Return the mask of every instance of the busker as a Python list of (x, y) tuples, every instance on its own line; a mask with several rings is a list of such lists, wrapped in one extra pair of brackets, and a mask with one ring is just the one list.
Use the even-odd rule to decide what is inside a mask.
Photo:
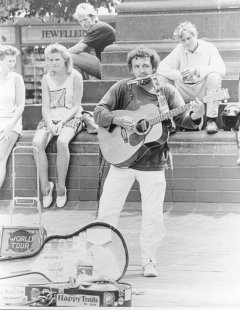
[[(169, 131), (168, 122), (160, 124), (162, 129), (162, 135), (160, 129), (156, 132), (159, 136), (155, 141), (145, 144), (139, 150), (139, 157), (134, 154), (134, 161), (127, 167), (122, 168), (117, 165), (111, 165), (110, 169), (104, 184), (102, 195), (100, 201), (97, 220), (108, 223), (116, 227), (124, 204), (128, 194), (135, 180), (139, 181), (142, 204), (142, 225), (140, 235), (141, 258), (143, 267), (143, 276), (148, 277), (156, 277), (158, 274), (156, 268), (156, 253), (164, 236), (165, 231), (163, 217), (163, 205), (166, 187), (165, 170), (172, 166), (170, 153), (167, 142), (161, 142), (162, 137)], [(158, 76), (155, 74), (160, 60), (156, 52), (144, 46), (133, 50), (127, 55), (127, 64), (129, 69), (133, 75), (134, 79), (127, 79), (119, 81), (111, 87), (101, 100), (94, 110), (95, 122), (109, 134), (118, 128), (122, 128), (119, 139), (125, 138), (123, 145), (128, 144), (127, 142), (135, 137), (134, 128), (136, 124), (134, 119), (131, 115), (135, 112), (141, 113), (139, 107), (145, 108), (143, 117), (146, 117), (145, 113), (153, 107), (157, 110), (156, 116), (160, 113), (179, 108), (184, 108), (185, 104), (181, 96), (175, 87), (169, 84), (164, 84), (158, 83)], [(187, 128), (196, 128), (200, 122), (204, 112), (204, 106), (202, 102), (197, 99), (191, 102), (191, 109), (179, 114), (174, 117), (174, 121), (178, 124)], [(123, 116), (117, 116), (113, 113), (120, 109)], [(105, 141), (111, 155), (112, 146)], [(116, 155), (120, 154), (120, 149), (116, 148)], [(125, 132), (132, 133), (126, 138)], [(155, 128), (154, 125), (149, 133), (152, 133)], [(132, 141), (133, 144), (137, 141)]]

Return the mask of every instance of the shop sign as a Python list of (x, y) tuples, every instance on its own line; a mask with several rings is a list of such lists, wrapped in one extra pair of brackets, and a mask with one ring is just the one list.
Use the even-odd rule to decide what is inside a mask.
[(0, 44), (15, 44), (16, 42), (15, 32), (15, 28), (14, 26), (10, 26), (6, 27), (1, 25), (0, 28)]
[(72, 43), (79, 42), (84, 36), (86, 32), (85, 30), (80, 27), (80, 25), (71, 25), (73, 26), (65, 25), (38, 26), (40, 25), (36, 26), (23, 26), (21, 29), (22, 39), (22, 43), (24, 44), (29, 43), (33, 43), (35, 44), (40, 42), (43, 43), (56, 43), (54, 42), (63, 43)]

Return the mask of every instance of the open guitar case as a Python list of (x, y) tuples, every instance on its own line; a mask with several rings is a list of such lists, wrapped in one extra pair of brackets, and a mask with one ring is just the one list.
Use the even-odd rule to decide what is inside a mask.
[(123, 237), (119, 231), (114, 227), (108, 224), (99, 222), (94, 222), (71, 234), (63, 236), (59, 235), (50, 236), (46, 238), (40, 248), (31, 254), (13, 257), (0, 257), (0, 307), (9, 305), (12, 306), (39, 306), (76, 307), (90, 306), (99, 307), (130, 307), (132, 298), (132, 289), (130, 285), (126, 283), (120, 282), (127, 269), (129, 260), (127, 246)]

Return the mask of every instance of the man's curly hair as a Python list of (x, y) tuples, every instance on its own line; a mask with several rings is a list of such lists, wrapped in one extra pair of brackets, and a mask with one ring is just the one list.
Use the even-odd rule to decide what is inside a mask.
[(127, 65), (130, 72), (132, 69), (132, 60), (135, 58), (142, 58), (149, 57), (152, 65), (152, 67), (155, 71), (156, 70), (158, 66), (160, 61), (160, 57), (158, 55), (156, 51), (144, 46), (141, 46), (129, 52), (127, 56)]

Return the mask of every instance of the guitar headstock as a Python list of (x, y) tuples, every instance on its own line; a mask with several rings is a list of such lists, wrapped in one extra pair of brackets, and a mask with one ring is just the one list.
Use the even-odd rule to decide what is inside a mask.
[(223, 89), (222, 89), (213, 94), (205, 96), (204, 98), (203, 96), (203, 102), (205, 103), (218, 101), (222, 101), (227, 102), (227, 101), (230, 97), (229, 93), (227, 88)]

